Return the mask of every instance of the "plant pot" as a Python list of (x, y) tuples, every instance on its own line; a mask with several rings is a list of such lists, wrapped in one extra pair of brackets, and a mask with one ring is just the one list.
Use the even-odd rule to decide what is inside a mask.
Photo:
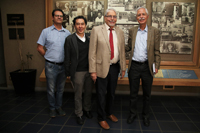
[(17, 71), (10, 72), (10, 76), (14, 87), (16, 93), (19, 94), (26, 94), (33, 93), (35, 91), (35, 87), (36, 73), (37, 70), (35, 69), (24, 69), (26, 70), (22, 72), (19, 70), (15, 70)]

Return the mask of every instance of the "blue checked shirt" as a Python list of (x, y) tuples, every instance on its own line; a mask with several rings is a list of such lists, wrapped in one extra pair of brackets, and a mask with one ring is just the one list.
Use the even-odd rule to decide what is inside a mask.
[(132, 60), (140, 62), (143, 62), (147, 60), (148, 59), (147, 56), (147, 38), (148, 28), (146, 24), (146, 26), (144, 30), (142, 31), (139, 26), (138, 29), (136, 37), (135, 46), (133, 55)]
[(70, 32), (62, 27), (62, 29), (58, 31), (55, 27), (54, 25), (53, 25), (49, 27), (44, 29), (43, 30), (37, 42), (39, 44), (46, 47), (46, 52), (44, 56), (45, 59), (54, 62), (59, 63), (64, 61), (64, 47), (65, 39), (69, 34), (70, 36)]

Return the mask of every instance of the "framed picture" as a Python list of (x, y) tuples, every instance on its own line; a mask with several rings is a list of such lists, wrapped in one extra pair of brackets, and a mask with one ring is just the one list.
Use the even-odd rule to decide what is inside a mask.
[(199, 66), (200, 46), (200, 41), (198, 35), (200, 32), (200, 28), (199, 24), (200, 19), (199, 14), (200, 16), (200, 9), (198, 0), (176, 0), (176, 2), (169, 0), (148, 0), (147, 2), (146, 0), (146, 5), (149, 12), (149, 17), (148, 24), (153, 26), (159, 28), (160, 32), (161, 40), (160, 47), (161, 65), (164, 66)]
[(64, 13), (63, 23), (63, 27), (70, 31), (72, 33), (74, 33), (73, 20), (76, 16), (80, 15), (84, 16), (87, 20), (88, 21), (87, 24), (86, 31), (84, 32), (88, 33), (92, 30), (93, 26), (95, 26), (103, 24), (104, 20), (104, 1), (100, 1), (99, 0), (95, 1), (56, 1), (55, 4), (55, 8), (62, 9)]
[[(200, 67), (200, 41), (199, 37), (200, 33), (200, 2), (197, 0), (177, 0), (173, 3), (183, 3), (181, 6), (174, 6), (178, 8), (170, 9), (171, 10), (175, 10), (174, 15), (175, 19), (181, 19), (181, 23), (179, 25), (178, 21), (173, 22), (173, 21), (167, 18), (167, 24), (172, 28), (178, 28), (176, 35), (172, 33), (166, 32), (165, 33), (166, 29), (162, 28), (162, 41), (160, 46), (161, 56), (161, 65), (164, 66), (196, 66)], [(103, 2), (104, 13), (108, 6), (114, 8), (118, 11), (118, 20), (117, 25), (121, 27), (125, 31), (129, 28), (129, 25), (134, 26), (132, 25), (138, 24), (134, 19), (134, 17), (128, 18), (131, 12), (136, 14), (136, 7), (127, 3), (134, 2), (139, 3), (147, 8), (149, 13), (149, 18), (147, 24), (159, 27), (158, 26), (158, 20), (161, 26), (166, 24), (162, 22), (164, 18), (156, 20), (156, 15), (152, 13), (161, 12), (165, 8), (163, 2), (173, 2), (170, 0), (114, 0), (99, 0)], [(51, 14), (52, 10), (56, 8), (56, 1), (64, 10), (64, 4), (63, 0), (45, 0), (46, 4), (46, 27), (51, 26), (52, 24), (52, 18)], [(185, 10), (184, 3), (190, 3), (194, 3), (195, 7), (190, 9), (186, 7), (187, 12), (183, 11)], [(186, 17), (189, 12), (188, 9), (195, 13), (194, 14), (193, 18), (188, 18)], [(84, 4), (78, 4), (77, 7), (78, 10), (77, 13), (83, 12), (83, 10), (81, 11), (80, 7), (84, 7)], [(159, 8), (159, 4), (153, 7), (153, 2), (162, 2)], [(91, 26), (86, 27), (88, 31), (93, 27)], [(66, 17), (66, 22), (70, 21), (70, 18)], [(172, 35), (174, 39), (170, 39), (168, 35)], [(185, 36), (185, 32), (190, 35), (189, 37)], [(69, 6), (70, 1), (64, 1), (69, 4), (65, 6)], [(91, 4), (95, 3), (94, 0), (87, 0), (92, 1)], [(78, 0), (83, 2), (87, 2), (84, 0)], [(91, 25), (95, 23), (91, 20)], [(163, 50), (168, 48), (167, 47), (171, 50)], [(154, 16), (154, 20), (152, 20), (152, 16)], [(89, 7), (89, 4), (85, 6)], [(72, 9), (72, 13), (73, 11), (76, 9)], [(127, 36), (125, 32), (125, 38)], [(193, 6), (192, 4), (189, 6)], [(90, 21), (88, 24), (90, 25)], [(139, 2), (144, 2), (142, 3)], [(67, 8), (66, 11), (67, 13)]]
[(196, 15), (195, 10), (195, 3), (190, 3), (176, 2), (178, 3), (172, 2), (152, 2), (152, 26), (156, 27), (156, 28), (160, 29), (161, 33), (161, 38), (160, 53), (181, 54), (192, 54), (193, 37), (194, 23), (194, 16)]
[[(87, 19), (88, 23), (87, 21), (86, 33), (88, 33), (92, 30), (93, 26), (95, 26), (100, 25), (104, 23), (104, 14), (107, 6), (107, 2), (104, 0), (76, 0), (78, 1), (70, 0), (62, 1), (64, 0), (46, 0), (46, 6), (48, 14), (54, 9), (58, 8), (63, 10), (64, 14), (63, 23), (63, 27), (67, 29), (72, 33), (74, 32), (73, 21), (74, 17), (80, 15), (84, 16)], [(51, 14), (47, 17), (47, 21), (46, 26), (48, 26), (52, 25)], [(51, 23), (50, 21), (51, 19)]]
[[(124, 33), (125, 41), (125, 45), (128, 45), (128, 41), (129, 29), (130, 29), (135, 26), (139, 24), (127, 24), (121, 25), (123, 24), (117, 24), (118, 28), (119, 26), (121, 30), (122, 29)], [(130, 52), (132, 51), (127, 52), (125, 54), (127, 55), (125, 55), (127, 60), (128, 60), (130, 56)]]
[(108, 0), (108, 8), (112, 8), (116, 9), (117, 13), (118, 21), (117, 19), (117, 24), (138, 24), (137, 20), (136, 19), (136, 10), (137, 8), (142, 6), (146, 7), (146, 0)]

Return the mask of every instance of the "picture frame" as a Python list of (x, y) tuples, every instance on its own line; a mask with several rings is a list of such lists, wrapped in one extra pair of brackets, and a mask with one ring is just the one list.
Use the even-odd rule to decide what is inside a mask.
[(197, 0), (178, 0), (175, 2), (171, 0), (148, 0), (146, 4), (147, 4), (147, 8), (149, 12), (149, 14), (148, 25), (152, 25), (152, 5), (153, 2), (171, 2), (178, 3), (176, 2), (189, 3), (195, 3), (195, 11), (196, 15), (194, 17), (193, 36), (192, 50), (191, 54), (180, 54), (168, 53), (164, 53), (160, 54), (161, 56), (161, 66), (169, 66), (178, 67), (182, 66), (191, 67), (199, 67), (200, 65), (200, 58), (199, 60), (200, 52), (200, 41), (198, 35), (199, 33), (200, 35), (200, 28), (199, 23), (200, 19), (199, 14), (200, 16), (200, 2)]
[[(195, 67), (199, 68), (200, 66), (200, 41), (199, 37), (200, 33), (200, 1), (196, 0), (177, 0), (177, 2), (194, 2), (196, 6), (195, 10), (196, 14), (194, 20), (194, 26), (193, 47), (193, 51), (188, 59), (187, 55), (178, 55), (174, 56), (174, 54), (162, 54), (161, 57), (161, 66), (166, 66), (170, 67), (170, 66), (174, 67), (178, 67), (178, 68), (182, 66), (185, 67)], [(55, 8), (53, 2), (56, 2), (53, 0), (45, 0), (45, 4), (46, 20), (46, 27), (51, 26), (52, 24), (52, 18), (51, 13), (54, 8)], [(172, 2), (172, 0), (147, 0), (146, 3), (146, 8), (148, 9), (149, 13), (149, 18), (147, 24), (150, 25), (152, 24), (151, 18), (152, 2), (157, 2), (161, 1), (168, 2)], [(107, 0), (103, 0), (105, 1), (105, 11), (107, 8)], [(175, 57), (178, 56), (180, 57)], [(188, 60), (185, 60), (186, 59)]]

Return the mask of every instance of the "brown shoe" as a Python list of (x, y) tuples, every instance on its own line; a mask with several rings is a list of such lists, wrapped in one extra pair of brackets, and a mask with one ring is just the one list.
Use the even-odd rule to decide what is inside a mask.
[(110, 128), (107, 122), (105, 121), (100, 121), (99, 123), (102, 128), (107, 130), (110, 129)]
[(117, 117), (112, 114), (113, 115), (108, 116), (109, 119), (114, 122), (118, 122), (118, 121)]

